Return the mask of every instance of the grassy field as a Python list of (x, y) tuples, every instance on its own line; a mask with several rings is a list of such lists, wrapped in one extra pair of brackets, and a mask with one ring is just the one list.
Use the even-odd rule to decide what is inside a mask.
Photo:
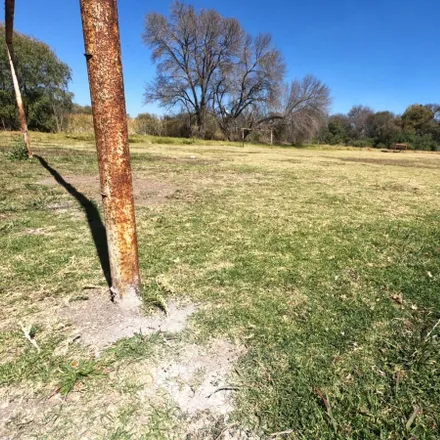
[[(0, 433), (0, 438), (10, 432), (22, 438), (92, 438), (133, 439), (185, 438), (172, 408), (155, 407), (143, 421), (139, 392), (143, 385), (132, 379), (142, 364), (167, 355), (182, 343), (208, 344), (213, 338), (226, 338), (246, 348), (236, 367), (235, 410), (230, 420), (264, 438), (315, 439), (440, 439), (440, 356), (439, 351), (440, 285), (440, 155), (408, 152), (400, 153), (345, 149), (302, 149), (191, 142), (136, 137), (132, 142), (132, 164), (139, 195), (137, 213), (144, 303), (190, 301), (199, 306), (188, 329), (180, 336), (157, 335), (127, 339), (106, 350), (100, 358), (91, 358), (85, 346), (72, 342), (65, 351), (60, 349), (72, 331), (47, 315), (60, 304), (84, 299), (90, 286), (104, 290), (106, 285), (83, 207), (60, 185), (48, 184), (52, 174), (37, 160), (11, 160), (7, 135), (0, 135), (2, 170), (0, 174), (0, 292), (3, 304), (0, 310), (0, 401), (24, 405), (58, 394), (64, 397), (65, 410), (49, 421), (42, 416), (12, 421)], [(91, 206), (99, 211), (99, 196), (90, 184), (98, 173), (92, 138), (33, 135), (35, 152), (66, 181), (92, 200)], [(28, 331), (42, 350), (38, 352), (26, 339), (20, 326), (33, 324)], [(223, 426), (217, 426), (211, 433), (187, 438), (222, 438)], [(82, 437), (78, 433), (80, 424), (94, 428)], [(107, 405), (116, 393), (118, 403), (112, 413)]]

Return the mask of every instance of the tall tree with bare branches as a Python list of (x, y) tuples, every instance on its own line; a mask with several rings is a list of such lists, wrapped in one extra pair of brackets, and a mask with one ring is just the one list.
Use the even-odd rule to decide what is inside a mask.
[(10, 66), (13, 83), (19, 115), (21, 129), (24, 139), (29, 157), (32, 157), (32, 153), (29, 136), (25, 111), (18, 81), (14, 65), (13, 56), (14, 58), (13, 43), (14, 16), (15, 4), (15, 0), (5, 0), (5, 37), (7, 54)]
[(183, 4), (177, 1), (172, 5), (170, 21), (163, 14), (151, 13), (146, 16), (143, 38), (145, 43), (152, 51), (152, 60), (158, 63), (156, 79), (146, 86), (145, 102), (158, 101), (163, 106), (170, 108), (181, 107), (186, 110), (189, 115), (195, 118), (197, 125), (197, 134), (203, 138), (205, 134), (206, 117), (208, 113), (212, 99), (212, 83), (215, 77), (215, 73), (220, 69), (227, 70), (241, 43), (243, 31), (237, 20), (223, 17), (215, 10), (203, 10), (196, 12), (193, 6)]
[(261, 107), (274, 107), (279, 100), (280, 90), (285, 72), (285, 66), (281, 55), (277, 49), (273, 47), (271, 36), (267, 34), (261, 34), (254, 38), (249, 35), (244, 35), (236, 58), (217, 72), (213, 86), (213, 111), (216, 116), (221, 130), (230, 141), (240, 133), (240, 128), (251, 125), (261, 112)]
[(294, 129), (306, 138), (318, 130), (330, 101), (328, 88), (313, 76), (307, 76), (301, 81), (293, 81), (289, 87), (282, 86), (286, 69), (281, 53), (274, 47), (270, 35), (263, 34), (253, 37), (245, 32), (237, 20), (223, 17), (215, 10), (196, 11), (194, 7), (177, 1), (172, 5), (170, 19), (159, 13), (151, 13), (146, 16), (144, 42), (152, 51), (152, 60), (157, 63), (157, 74), (155, 80), (146, 86), (145, 102), (158, 101), (162, 106), (188, 112), (190, 122), (195, 119), (197, 126), (197, 135), (204, 138), (206, 118), (209, 113), (214, 115), (220, 129), (230, 141), (240, 136), (241, 128), (253, 129), (283, 121), (283, 125)]
[(294, 80), (289, 84), (285, 84), (280, 93), (280, 97), (278, 108), (268, 107), (265, 115), (252, 121), (252, 128), (259, 128), (271, 125), (275, 130), (278, 140), (294, 143), (302, 143), (306, 141), (310, 141), (319, 131), (326, 121), (331, 101), (330, 90), (324, 83), (312, 75), (308, 75), (300, 80)]

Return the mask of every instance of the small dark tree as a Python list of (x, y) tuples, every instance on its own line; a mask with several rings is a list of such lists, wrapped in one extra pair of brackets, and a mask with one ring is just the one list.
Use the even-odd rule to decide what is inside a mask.
[(350, 124), (349, 118), (343, 114), (336, 114), (329, 117), (327, 129), (326, 136), (323, 140), (327, 143), (331, 145), (346, 144), (349, 138)]
[(155, 115), (147, 113), (140, 113), (135, 119), (135, 129), (137, 134), (158, 136), (162, 135), (162, 122), (159, 117)]
[(381, 111), (383, 112), (378, 112), (372, 115), (368, 118), (367, 126), (368, 136), (374, 139), (375, 146), (380, 146), (391, 147), (394, 143), (398, 141), (401, 134), (401, 128), (398, 120), (394, 114), (388, 111)]
[(73, 102), (70, 114), (79, 114), (92, 115), (92, 107), (89, 105), (85, 105), (83, 106), (79, 104)]

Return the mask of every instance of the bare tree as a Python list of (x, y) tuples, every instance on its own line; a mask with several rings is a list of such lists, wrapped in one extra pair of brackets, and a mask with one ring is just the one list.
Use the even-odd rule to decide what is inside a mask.
[(352, 138), (357, 139), (365, 137), (367, 133), (368, 124), (369, 118), (375, 113), (372, 109), (368, 107), (360, 105), (356, 105), (351, 108), (347, 115), (351, 126), (350, 134)]
[(204, 138), (207, 114), (213, 113), (224, 135), (231, 141), (240, 134), (240, 128), (253, 129), (282, 120), (284, 125), (301, 133), (301, 138), (308, 138), (318, 130), (330, 101), (328, 88), (313, 76), (307, 76), (301, 81), (294, 81), (287, 87), (283, 87), (283, 78), (285, 74), (285, 65), (281, 54), (273, 45), (269, 34), (261, 34), (254, 38), (244, 32), (237, 20), (223, 17), (214, 10), (195, 11), (194, 7), (176, 1), (172, 6), (170, 20), (161, 14), (153, 13), (146, 15), (144, 42), (152, 51), (152, 60), (158, 62), (156, 79), (146, 87), (145, 102), (159, 101), (161, 105), (170, 108), (180, 107), (188, 113), (190, 122), (195, 119), (199, 136)]
[(145, 29), (143, 36), (144, 42), (152, 51), (152, 60), (157, 63), (157, 75), (154, 81), (146, 86), (145, 102), (159, 101), (161, 105), (170, 108), (179, 106), (186, 110), (190, 116), (194, 116), (197, 124), (198, 135), (204, 138), (206, 117), (210, 105), (212, 88), (211, 84), (218, 69), (227, 70), (227, 66), (232, 60), (240, 44), (243, 32), (237, 20), (223, 17), (217, 12), (213, 10), (202, 10), (197, 13), (193, 6), (183, 4), (177, 1), (172, 6), (169, 22), (163, 14), (151, 13), (146, 16)]
[(231, 140), (240, 132), (240, 128), (252, 125), (264, 106), (275, 106), (279, 99), (279, 93), (285, 72), (285, 65), (280, 53), (273, 47), (271, 36), (267, 34), (260, 34), (254, 39), (249, 35), (243, 37), (236, 60), (224, 66), (216, 72), (216, 76), (213, 85), (213, 111), (217, 118), (220, 128), (226, 137)]
[(255, 121), (254, 126), (259, 127), (269, 124), (276, 124), (276, 135), (287, 141), (295, 143), (300, 143), (312, 139), (318, 132), (327, 119), (329, 108), (331, 101), (329, 88), (317, 78), (311, 75), (308, 75), (301, 80), (294, 80), (289, 85), (285, 85), (281, 93), (280, 107), (277, 112), (270, 109), (269, 114)]
[(16, 99), (19, 115), (20, 124), (28, 154), (29, 157), (32, 157), (32, 153), (25, 111), (18, 81), (13, 60), (14, 55), (13, 46), (13, 37), (15, 0), (5, 0), (5, 34), (7, 54), (10, 66), (13, 83)]

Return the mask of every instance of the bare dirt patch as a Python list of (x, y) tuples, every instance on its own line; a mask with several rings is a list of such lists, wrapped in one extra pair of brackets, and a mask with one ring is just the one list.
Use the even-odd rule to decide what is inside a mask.
[(193, 415), (203, 411), (224, 415), (228, 414), (232, 409), (231, 403), (228, 398), (235, 388), (225, 380), (230, 371), (231, 365), (235, 363), (244, 350), (225, 340), (216, 340), (207, 348), (192, 344), (185, 346), (176, 358), (163, 364), (157, 369), (154, 378), (156, 388), (165, 390), (170, 397), (186, 415)]
[[(240, 392), (239, 377), (234, 377), (234, 365), (245, 352), (244, 348), (224, 339), (214, 339), (206, 346), (164, 335), (164, 339), (148, 358), (140, 360), (124, 360), (104, 372), (105, 376), (79, 384), (69, 395), (63, 396), (50, 390), (36, 392), (31, 388), (3, 388), (0, 392), (0, 438), (65, 438), (92, 439), (109, 438), (117, 432), (128, 432), (135, 438), (144, 438), (145, 433), (150, 434), (145, 438), (156, 438), (154, 434), (159, 422), (161, 435), (167, 431), (167, 438), (192, 440), (216, 438), (241, 439), (257, 438), (235, 425), (230, 425), (230, 415), (233, 409), (233, 393)], [(122, 338), (132, 336), (136, 333), (149, 334), (158, 332), (177, 333), (185, 329), (189, 317), (196, 309), (194, 305), (188, 304), (180, 307), (172, 303), (168, 304), (168, 315), (161, 312), (148, 316), (122, 309), (104, 298), (102, 293), (92, 292), (89, 299), (66, 304), (57, 310), (58, 317), (66, 324), (68, 319), (80, 336), (76, 343), (80, 341), (93, 349), (101, 350)]]
[(233, 408), (231, 398), (234, 389), (233, 365), (245, 351), (228, 341), (216, 339), (208, 347), (182, 343), (171, 349), (161, 357), (128, 364), (114, 371), (94, 385), (78, 389), (64, 397), (57, 394), (35, 396), (27, 390), (15, 390), (11, 393), (0, 393), (0, 438), (60, 438), (83, 439), (124, 438), (115, 437), (115, 433), (130, 433), (132, 438), (160, 438), (197, 440), (206, 439), (259, 439), (230, 422), (229, 415)]
[(170, 303), (167, 308), (167, 315), (161, 310), (150, 316), (144, 316), (137, 310), (125, 309), (107, 299), (104, 294), (92, 291), (86, 300), (73, 302), (58, 310), (59, 317), (64, 320), (69, 320), (74, 327), (83, 342), (98, 352), (122, 338), (131, 337), (138, 333), (148, 335), (160, 331), (174, 333), (182, 331), (186, 326), (188, 317), (194, 313), (197, 308), (192, 304), (180, 306), (174, 303)]
[[(133, 184), (134, 197), (136, 206), (149, 207), (155, 207), (167, 203), (172, 198), (177, 196), (182, 191), (179, 187), (173, 184), (152, 179), (138, 178), (134, 177)], [(102, 198), (100, 191), (99, 176), (87, 175), (65, 175), (64, 179), (78, 191), (88, 197), (100, 203)], [(54, 178), (50, 177), (46, 177), (38, 183), (49, 186), (58, 185)]]

